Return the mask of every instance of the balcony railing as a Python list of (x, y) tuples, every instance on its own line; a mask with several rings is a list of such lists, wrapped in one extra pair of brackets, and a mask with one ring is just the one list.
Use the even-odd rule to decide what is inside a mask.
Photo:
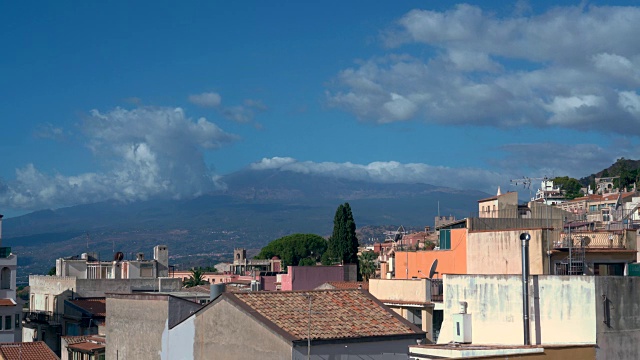
[(47, 324), (53, 326), (61, 325), (60, 324), (61, 317), (60, 314), (49, 311), (29, 311), (24, 314), (24, 322), (26, 326), (31, 323), (42, 324)]
[(557, 248), (581, 247), (590, 248), (601, 248), (624, 249), (627, 247), (627, 241), (623, 232), (614, 232), (604, 231), (602, 232), (572, 232), (570, 235), (566, 233), (560, 234), (560, 239), (554, 242), (554, 247)]
[(443, 280), (441, 279), (430, 279), (431, 287), (431, 301), (434, 302), (442, 302), (443, 300)]

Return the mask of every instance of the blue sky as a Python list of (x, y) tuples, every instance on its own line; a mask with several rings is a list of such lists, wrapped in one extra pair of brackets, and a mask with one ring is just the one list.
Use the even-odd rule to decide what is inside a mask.
[(185, 4), (157, 2), (3, 2), (0, 6), (0, 153), (0, 212), (8, 215), (110, 199), (131, 201), (160, 197), (190, 197), (224, 186), (218, 176), (249, 167), (272, 168), (386, 182), (420, 182), (490, 191), (499, 185), (507, 188), (511, 178), (567, 175), (581, 177), (602, 169), (620, 157), (639, 158), (640, 112), (640, 9), (635, 2), (475, 2), (419, 1), (385, 2), (356, 1), (292, 2), (206, 2)]

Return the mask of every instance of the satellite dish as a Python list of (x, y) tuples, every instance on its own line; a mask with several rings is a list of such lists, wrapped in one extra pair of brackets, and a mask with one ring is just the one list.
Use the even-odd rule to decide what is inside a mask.
[(581, 238), (581, 247), (588, 247), (590, 245), (591, 239), (590, 237), (586, 236), (585, 236)]
[(430, 268), (428, 279), (432, 279), (435, 274), (437, 274), (436, 270), (438, 262), (438, 259), (435, 259), (432, 264)]

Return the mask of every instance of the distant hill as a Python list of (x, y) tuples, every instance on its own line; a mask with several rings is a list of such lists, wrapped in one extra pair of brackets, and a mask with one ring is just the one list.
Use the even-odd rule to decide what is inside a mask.
[(638, 180), (640, 175), (640, 160), (633, 160), (622, 157), (609, 167), (598, 172), (582, 178), (578, 180), (582, 185), (586, 187), (590, 185), (593, 187), (595, 183), (595, 178), (620, 176), (624, 184), (626, 184)]
[(465, 217), (477, 207), (477, 200), (490, 195), (483, 192), (471, 190), (461, 190), (424, 184), (383, 184), (277, 170), (244, 170), (229, 175), (221, 179), (228, 185), (226, 190), (186, 200), (157, 200), (128, 203), (113, 201), (81, 205), (53, 210), (44, 210), (13, 218), (5, 219), (3, 223), (3, 246), (11, 246), (18, 256), (23, 274), (46, 272), (54, 263), (54, 258), (79, 254), (88, 251), (97, 251), (106, 259), (112, 257), (114, 250), (131, 255), (143, 250), (149, 257), (153, 246), (161, 243), (168, 244), (172, 263), (188, 265), (230, 258), (233, 248), (241, 246), (250, 249), (258, 249), (273, 239), (293, 233), (302, 232), (328, 236), (331, 232), (334, 213), (339, 204), (347, 201), (351, 204), (358, 227), (397, 225), (420, 228), (433, 223), (439, 205), (442, 214)]

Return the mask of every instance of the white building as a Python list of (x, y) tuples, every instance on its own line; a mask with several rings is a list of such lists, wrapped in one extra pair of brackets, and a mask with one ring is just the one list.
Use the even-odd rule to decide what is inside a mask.
[(2, 219), (3, 215), (0, 214), (0, 343), (9, 342), (18, 342), (22, 341), (22, 334), (20, 317), (22, 313), (22, 309), (21, 302), (16, 301), (16, 283), (17, 261), (17, 256), (11, 252), (11, 247), (1, 247), (2, 235)]

